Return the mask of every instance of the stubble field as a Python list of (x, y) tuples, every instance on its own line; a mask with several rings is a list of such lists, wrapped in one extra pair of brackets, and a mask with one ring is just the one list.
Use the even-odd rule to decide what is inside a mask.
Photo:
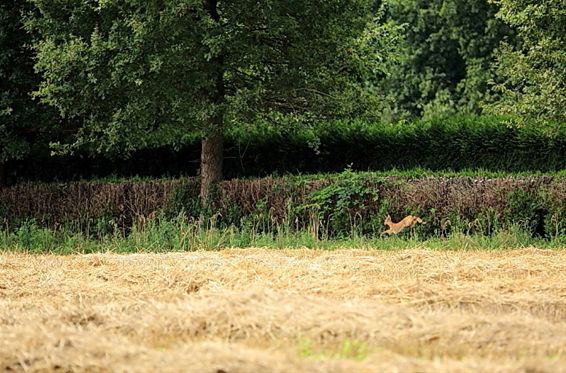
[(348, 250), (336, 251), (246, 249), (211, 252), (118, 255), (110, 254), (59, 256), (0, 253), (0, 371), (27, 371), (94, 372), (117, 371), (148, 372), (363, 372), (367, 371), (408, 372), (566, 372), (566, 252), (531, 249), (509, 251), (433, 251), (429, 250), (377, 251)]

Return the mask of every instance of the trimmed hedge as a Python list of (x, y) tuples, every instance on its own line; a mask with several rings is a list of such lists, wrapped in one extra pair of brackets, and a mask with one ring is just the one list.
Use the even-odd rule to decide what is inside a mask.
[(361, 121), (319, 123), (312, 128), (302, 128), (296, 131), (280, 132), (273, 128), (269, 131), (254, 127), (238, 129), (243, 132), (234, 134), (229, 138), (237, 139), (240, 150), (245, 145), (249, 147), (242, 162), (248, 168), (266, 172), (339, 172), (350, 166), (353, 170), (364, 171), (422, 168), (432, 170), (451, 170), (478, 169), (513, 172), (530, 171), (558, 171), (566, 168), (566, 124), (536, 123), (523, 123), (506, 117), (490, 117), (458, 116), (411, 123), (373, 124)]
[[(309, 125), (303, 123), (281, 126), (267, 123), (237, 126), (227, 133), (225, 156), (225, 177), (233, 178), (265, 176), (274, 174), (340, 172), (348, 167), (360, 171), (421, 168), (439, 170), (481, 169), (495, 171), (522, 172), (526, 171), (551, 172), (566, 169), (566, 124), (548, 123), (525, 123), (506, 117), (481, 117), (460, 116), (412, 123), (382, 124), (354, 121), (319, 122)], [(200, 144), (194, 136), (185, 136), (180, 148), (167, 147), (141, 151), (126, 159), (89, 158), (84, 155), (72, 157), (49, 157), (30, 159), (9, 164), (13, 180), (60, 181), (76, 179), (89, 179), (111, 175), (120, 176), (176, 177), (196, 175), (199, 165)]]
[(455, 231), (490, 234), (517, 226), (535, 236), (564, 239), (566, 235), (566, 177), (554, 176), (488, 178), (484, 177), (384, 177), (369, 173), (359, 174), (348, 171), (341, 174), (312, 177), (269, 178), (249, 180), (232, 180), (221, 183), (216, 192), (214, 206), (208, 211), (200, 211), (198, 197), (198, 180), (194, 179), (141, 182), (48, 184), (23, 184), (0, 190), (0, 221), (11, 229), (33, 219), (38, 225), (52, 228), (69, 227), (98, 235), (118, 230), (126, 234), (134, 224), (141, 226), (150, 218), (168, 219), (183, 214), (197, 221), (206, 215), (217, 227), (233, 226), (264, 232), (274, 232), (279, 229), (301, 230), (310, 229), (325, 237), (347, 236), (352, 234), (377, 235), (384, 231), (383, 221), (388, 212), (397, 220), (409, 214), (419, 215), (430, 224), (417, 227), (417, 232), (424, 237), (446, 235)]

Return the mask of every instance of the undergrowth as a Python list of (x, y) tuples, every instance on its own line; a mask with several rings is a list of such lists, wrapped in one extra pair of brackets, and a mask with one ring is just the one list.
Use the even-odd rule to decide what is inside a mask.
[[(34, 241), (50, 242), (50, 231), (65, 237), (79, 236), (100, 241), (117, 235), (130, 241), (146, 234), (160, 246), (186, 250), (186, 243), (168, 244), (177, 239), (177, 231), (189, 232), (182, 237), (200, 237), (205, 233), (217, 237), (218, 244), (205, 241), (205, 247), (259, 245), (264, 241), (302, 242), (303, 247), (310, 245), (305, 232), (317, 242), (352, 240), (373, 241), (385, 231), (384, 218), (389, 214), (396, 222), (408, 215), (416, 215), (428, 223), (414, 228), (411, 234), (422, 240), (446, 239), (459, 235), (492, 237), (503, 232), (522, 232), (534, 240), (559, 241), (566, 238), (566, 178), (561, 176), (474, 177), (460, 176), (383, 176), (378, 173), (358, 173), (348, 169), (343, 172), (322, 177), (316, 176), (228, 180), (219, 184), (211, 198), (212, 204), (206, 209), (201, 209), (198, 181), (193, 179), (122, 183), (25, 184), (2, 190), (0, 194), (0, 225), (4, 227), (5, 237), (15, 236), (26, 248), (35, 246), (26, 232), (34, 230)], [(192, 244), (200, 245), (203, 239), (193, 240)]]
[(145, 222), (143, 226), (136, 225), (128, 232), (121, 231), (118, 226), (103, 235), (88, 235), (82, 232), (65, 229), (54, 230), (40, 227), (32, 221), (26, 222), (15, 230), (4, 229), (0, 233), (0, 250), (34, 253), (48, 253), (63, 254), (104, 252), (127, 253), (208, 250), (254, 247), (277, 249), (296, 248), (326, 249), (330, 250), (343, 248), (392, 250), (397, 249), (423, 248), (443, 250), (462, 250), (509, 249), (533, 246), (543, 248), (566, 248), (566, 241), (563, 236), (551, 240), (534, 237), (519, 226), (513, 226), (508, 229), (500, 230), (488, 236), (481, 234), (467, 234), (462, 231), (454, 231), (443, 237), (424, 238), (417, 230), (408, 230), (397, 236), (386, 237), (361, 235), (354, 233), (350, 236), (334, 237), (321, 237), (315, 226), (298, 232), (287, 226), (277, 226), (270, 232), (256, 230), (251, 227), (237, 228), (233, 226), (219, 229), (211, 222), (203, 223), (180, 215), (173, 219), (162, 219), (158, 218)]

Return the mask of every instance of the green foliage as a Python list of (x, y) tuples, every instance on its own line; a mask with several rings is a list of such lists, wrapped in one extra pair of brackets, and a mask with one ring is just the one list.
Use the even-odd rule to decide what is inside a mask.
[(31, 251), (40, 251), (46, 248), (51, 246), (51, 242), (53, 237), (47, 229), (43, 228), (39, 228), (33, 220), (23, 223), (17, 230), (15, 234), (16, 239), (21, 245), (25, 249)]
[[(369, 218), (370, 209), (379, 201), (379, 195), (375, 183), (370, 187), (365, 179), (361, 176), (348, 170), (341, 174), (337, 181), (312, 193), (309, 197), (309, 201), (301, 208), (312, 210), (317, 216), (317, 221), (321, 223), (321, 228), (323, 236), (327, 236), (344, 235), (349, 236), (357, 233), (361, 234), (378, 230), (381, 223), (376, 223), (375, 217)], [(379, 215), (378, 219), (384, 217)]]
[(59, 144), (60, 151), (69, 151), (83, 144), (98, 152), (129, 152), (139, 148), (167, 144), (182, 144), (196, 132), (199, 137), (224, 129), (263, 112), (278, 112), (283, 114), (322, 113), (326, 116), (343, 114), (342, 101), (359, 102), (355, 76), (364, 74), (363, 54), (354, 53), (356, 49), (363, 48), (367, 41), (358, 39), (371, 20), (368, 0), (319, 0), (313, 1), (289, 0), (223, 2), (194, 0), (170, 2), (131, 0), (109, 0), (102, 2), (66, 2), (65, 7), (55, 0), (33, 0), (39, 13), (28, 20), (29, 29), (38, 33), (41, 37), (35, 44), (37, 52), (37, 69), (44, 77), (37, 95), (46, 103), (58, 108), (63, 116), (81, 123), (73, 141)]
[[(0, 251), (19, 251), (35, 253), (50, 253), (63, 255), (80, 253), (107, 252), (121, 253), (214, 250), (229, 248), (259, 247), (277, 249), (301, 248), (324, 249), (368, 249), (391, 250), (422, 248), (438, 250), (494, 250), (532, 247), (562, 249), (566, 248), (566, 241), (563, 237), (551, 240), (535, 238), (517, 226), (512, 226), (505, 230), (501, 230), (490, 236), (475, 234), (466, 235), (459, 232), (450, 233), (443, 237), (431, 237), (425, 241), (414, 237), (368, 237), (356, 235), (335, 239), (321, 239), (314, 237), (309, 231), (280, 231), (276, 234), (231, 228), (219, 229), (210, 227), (203, 229), (199, 222), (181, 216), (171, 220), (158, 219), (142, 227), (135, 227), (128, 236), (116, 233), (96, 239), (85, 234), (62, 229), (56, 230), (39, 227), (30, 220), (15, 231), (4, 229), (0, 230)], [(366, 347), (352, 341), (343, 343), (340, 349), (332, 352), (343, 358), (364, 358)], [(305, 341), (304, 350), (305, 355), (316, 356), (318, 352), (310, 348)]]
[(430, 118), (435, 116), (452, 114), (458, 112), (477, 113), (481, 111), (481, 105), (489, 91), (488, 83), (494, 72), (493, 63), (500, 41), (505, 40), (514, 44), (513, 32), (509, 26), (494, 17), (499, 8), (487, 0), (391, 0), (389, 8), (390, 18), (396, 23), (403, 26), (404, 44), (404, 58), (402, 62), (393, 66), (388, 76), (379, 84), (393, 100), (387, 115), (393, 120), (418, 117)]
[(33, 55), (30, 45), (33, 40), (33, 36), (25, 32), (22, 20), (22, 14), (31, 10), (30, 4), (24, 0), (7, 0), (0, 3), (0, 164), (13, 159), (20, 159), (33, 151), (47, 153), (46, 149), (48, 140), (51, 132), (56, 132), (53, 113), (47, 108), (31, 98), (32, 91), (36, 89), (39, 83), (39, 79), (33, 71)]
[(547, 213), (544, 218), (544, 226), (546, 235), (554, 239), (566, 242), (566, 189), (558, 187), (547, 191), (540, 192), (541, 203), (546, 207)]
[(512, 192), (507, 195), (507, 203), (508, 205), (506, 213), (507, 218), (512, 220), (530, 234), (535, 234), (544, 235), (544, 217), (548, 214), (548, 210), (543, 201), (542, 195), (537, 193), (529, 193), (521, 188)]
[[(172, 2), (131, 0), (80, 1), (42, 0), (13, 0), (0, 4), (0, 165), (31, 153), (47, 153), (47, 143), (53, 141), (57, 150), (68, 153), (82, 147), (87, 152), (121, 154), (148, 147), (193, 145), (211, 133), (224, 132), (229, 145), (247, 149), (239, 160), (252, 174), (348, 170), (340, 174), (226, 182), (213, 191), (208, 209), (201, 208), (196, 181), (162, 183), (77, 184), (63, 187), (26, 186), (1, 190), (0, 221), (7, 227), (1, 238), (5, 245), (31, 251), (90, 251), (102, 242), (124, 252), (139, 250), (188, 250), (197, 247), (298, 244), (313, 247), (330, 238), (364, 243), (383, 232), (383, 217), (389, 212), (396, 220), (413, 213), (429, 222), (401, 235), (415, 243), (422, 239), (482, 242), (488, 245), (524, 245), (535, 237), (561, 243), (566, 235), (566, 200), (563, 177), (487, 180), (504, 172), (563, 172), (566, 168), (566, 93), (565, 9), (561, 1), (505, 0), (394, 0), (377, 4), (371, 13), (370, 0), (283, 0), (226, 2), (190, 0)], [(487, 97), (491, 100), (488, 109), (511, 117), (454, 115), (480, 112)], [(58, 119), (29, 94), (36, 89), (36, 98), (60, 111)], [(397, 178), (378, 173), (357, 174), (353, 170), (393, 170)], [(446, 172), (435, 180), (421, 169)], [(490, 95), (488, 82), (493, 81), (496, 93)], [(453, 174), (464, 169), (482, 170), (470, 173)], [(474, 200), (477, 192), (490, 202)], [(399, 243), (396, 237), (378, 244)], [(416, 123), (403, 120), (423, 116)], [(23, 28), (23, 13), (27, 21), (27, 33)]]
[[(248, 132), (232, 132), (228, 134), (228, 142), (245, 149), (248, 158), (243, 159), (248, 170), (276, 170), (281, 173), (298, 172), (340, 171), (349, 166), (356, 170), (380, 170), (420, 168), (434, 170), (448, 170), (481, 169), (494, 172), (501, 171), (515, 172), (558, 171), (566, 168), (566, 123), (548, 123), (540, 121), (530, 121), (526, 123), (514, 117), (458, 115), (444, 118), (436, 118), (414, 122), (400, 122), (393, 124), (382, 124), (359, 120), (321, 121), (301, 130), (291, 131), (265, 123), (258, 124)], [(308, 150), (309, 144), (316, 140), (316, 148)], [(277, 148), (279, 152), (269, 152)]]
[(201, 212), (201, 204), (199, 199), (197, 196), (197, 187), (196, 183), (188, 181), (183, 181), (174, 186), (171, 192), (171, 196), (167, 200), (163, 208), (163, 216), (168, 219), (174, 218), (180, 214), (185, 214), (188, 216), (198, 216)]
[[(261, 155), (275, 148), (298, 154), (299, 159), (276, 156), (245, 167), (256, 170), (249, 175), (295, 172), (341, 171), (350, 163), (355, 170), (425, 167), (435, 169), (480, 167), (491, 170), (564, 170), (566, 54), (564, 50), (565, 11), (561, 1), (505, 0), (392, 0), (387, 2), (363, 0), (285, 0), (225, 2), (190, 0), (171, 2), (131, 0), (110, 0), (95, 2), (47, 0), (9, 0), (0, 6), (0, 165), (33, 153), (47, 155), (50, 141), (60, 152), (71, 152), (84, 145), (82, 155), (99, 151), (115, 156), (141, 148), (168, 146), (174, 149), (197, 142), (212, 131), (225, 131), (229, 144)], [(449, 114), (481, 112), (487, 98), (491, 112), (514, 114), (525, 120), (482, 118), (438, 119)], [(396, 122), (413, 117), (425, 117), (422, 123)], [(57, 118), (40, 100), (61, 112)]]
[(307, 358), (325, 358), (329, 357), (341, 359), (349, 359), (359, 361), (364, 360), (368, 355), (369, 348), (366, 342), (348, 338), (341, 342), (340, 347), (331, 349), (327, 348), (316, 348), (312, 340), (305, 338), (299, 338), (298, 344), (300, 356)]
[(87, 235), (81, 232), (77, 233), (70, 230), (64, 229), (55, 230), (39, 227), (36, 222), (32, 220), (28, 220), (23, 222), (13, 233), (8, 230), (0, 231), (0, 249), (8, 249), (36, 253), (47, 253), (68, 254), (80, 252), (87, 253), (97, 251), (101, 251), (101, 246), (102, 241), (94, 241)]
[(534, 0), (497, 0), (501, 8), (497, 15), (501, 19), (517, 28), (521, 41), (519, 45), (504, 44), (497, 60), (497, 69), (498, 77), (495, 87), (500, 96), (495, 97), (491, 105), (491, 111), (511, 113), (533, 118), (566, 122), (566, 52), (565, 48), (566, 36), (564, 29), (566, 22), (566, 11), (563, 0), (538, 1)]

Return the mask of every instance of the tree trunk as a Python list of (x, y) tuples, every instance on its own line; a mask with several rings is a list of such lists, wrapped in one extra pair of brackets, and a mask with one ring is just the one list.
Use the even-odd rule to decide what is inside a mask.
[[(216, 184), (223, 179), (223, 152), (224, 148), (223, 139), (223, 125), (224, 117), (221, 109), (217, 108), (223, 104), (225, 98), (224, 81), (224, 56), (221, 54), (211, 59), (210, 63), (215, 70), (214, 87), (209, 93), (210, 102), (215, 105), (218, 111), (210, 119), (205, 137), (202, 141), (201, 154), (201, 186), (200, 190), (201, 206), (205, 207), (209, 206), (210, 200), (210, 196), (213, 191)], [(221, 20), (218, 12), (218, 0), (203, 0), (203, 4), (211, 19), (218, 23)]]
[(223, 172), (223, 153), (224, 147), (223, 140), (223, 136), (221, 132), (217, 132), (207, 137), (202, 140), (201, 157), (201, 184), (200, 193), (201, 203), (203, 207), (208, 206), (210, 196), (214, 189), (215, 184), (222, 180)]

